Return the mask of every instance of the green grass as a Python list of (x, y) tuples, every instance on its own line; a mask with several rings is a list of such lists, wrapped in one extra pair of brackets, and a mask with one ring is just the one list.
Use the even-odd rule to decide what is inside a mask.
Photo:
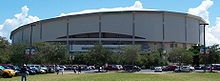
[[(88, 73), (86, 74), (66, 74), (62, 75), (50, 74), (32, 75), (28, 76), (28, 80), (26, 81), (220, 81), (220, 74), (218, 73), (177, 73), (159, 74), (151, 74), (133, 73)], [(11, 78), (0, 78), (0, 81), (20, 81), (21, 77), (19, 76)]]

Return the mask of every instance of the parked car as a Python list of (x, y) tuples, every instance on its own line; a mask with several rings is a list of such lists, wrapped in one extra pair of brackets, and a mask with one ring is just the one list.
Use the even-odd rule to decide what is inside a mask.
[(83, 70), (87, 70), (87, 65), (80, 65), (81, 69)]
[(55, 71), (55, 66), (47, 66), (48, 70), (48, 73), (54, 73)]
[(41, 65), (40, 68), (41, 70), (45, 70), (46, 72), (46, 73), (50, 71), (48, 69), (45, 65)]
[(175, 65), (169, 65), (163, 68), (162, 67), (162, 71), (174, 71), (177, 66)]
[(162, 72), (162, 67), (155, 67), (154, 73), (155, 72)]
[(179, 66), (173, 71), (178, 72), (191, 72), (195, 71), (195, 68), (191, 66)]
[(65, 69), (66, 69), (66, 66), (62, 65), (61, 65), (58, 67)]
[(30, 67), (30, 69), (34, 69), (37, 73), (46, 73), (46, 70), (41, 68), (41, 66), (39, 65), (29, 64), (31, 65), (26, 65)]
[(115, 66), (119, 68), (119, 70), (121, 70), (123, 69), (123, 66), (121, 65), (117, 65)]
[(123, 70), (130, 72), (134, 72), (139, 71), (142, 69), (138, 66), (130, 65), (125, 65), (123, 68)]
[(194, 66), (195, 70), (202, 70), (202, 67), (200, 66)]
[(37, 72), (33, 69), (31, 69), (27, 67), (27, 69), (26, 67), (28, 75), (35, 75)]
[(72, 71), (73, 69), (78, 70), (78, 66), (76, 65), (72, 65), (72, 69), (71, 67)]
[(12, 64), (8, 65), (4, 65), (2, 66), (6, 69), (11, 69), (15, 71), (15, 75), (20, 75), (20, 68), (18, 66), (10, 65)]
[[(119, 70), (119, 68), (117, 67), (115, 67), (111, 65), (108, 66), (103, 69), (106, 70)], [(99, 68), (99, 67), (98, 66), (98, 68)]]
[(26, 66), (30, 69), (34, 70), (36, 73), (36, 74), (40, 73), (40, 69), (32, 65), (30, 65)]
[(103, 69), (107, 70), (122, 70), (124, 68), (120, 65), (109, 65)]
[(94, 70), (95, 68), (95, 66), (87, 66), (87, 70)]
[(63, 69), (67, 70), (72, 70), (72, 65), (67, 65), (66, 68)]
[(11, 69), (7, 69), (2, 66), (0, 66), (0, 75), (5, 78), (7, 77), (11, 78), (11, 77), (15, 76), (15, 71)]
[(213, 69), (211, 70), (220, 70), (220, 64), (211, 64), (213, 65), (209, 65), (207, 69), (209, 70)]

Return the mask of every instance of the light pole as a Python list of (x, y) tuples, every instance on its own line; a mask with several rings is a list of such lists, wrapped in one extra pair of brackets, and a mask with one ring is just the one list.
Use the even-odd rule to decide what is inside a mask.
[(204, 32), (203, 36), (204, 34), (204, 39), (203, 37), (204, 41), (204, 47), (203, 45), (204, 50), (205, 60), (205, 65), (204, 72), (206, 72), (207, 66), (207, 62), (206, 49), (205, 36), (205, 29), (206, 25), (210, 25), (206, 23), (203, 23), (198, 25), (202, 25), (204, 28), (203, 32)]

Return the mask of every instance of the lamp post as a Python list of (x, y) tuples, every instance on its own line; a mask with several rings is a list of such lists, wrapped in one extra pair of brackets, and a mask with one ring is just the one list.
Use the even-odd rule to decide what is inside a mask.
[(203, 36), (204, 34), (204, 38), (202, 39), (204, 39), (203, 43), (204, 41), (204, 47), (203, 45), (204, 50), (205, 60), (205, 65), (204, 72), (206, 72), (207, 66), (207, 61), (206, 50), (205, 46), (206, 48), (205, 38), (205, 29), (206, 25), (210, 25), (206, 23), (203, 23), (198, 25), (202, 25), (204, 28), (203, 32), (204, 32)]

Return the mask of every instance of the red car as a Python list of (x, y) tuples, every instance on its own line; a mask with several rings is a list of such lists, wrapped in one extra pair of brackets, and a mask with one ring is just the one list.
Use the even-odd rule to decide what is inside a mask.
[(213, 64), (211, 68), (211, 64), (210, 67), (209, 65), (207, 69), (209, 70), (213, 69), (211, 70), (220, 70), (220, 65), (218, 64)]
[(177, 66), (175, 65), (170, 65), (164, 68), (161, 69), (164, 71), (174, 71)]
[(104, 68), (106, 70), (120, 70), (120, 67), (119, 67), (115, 65), (110, 65)]

